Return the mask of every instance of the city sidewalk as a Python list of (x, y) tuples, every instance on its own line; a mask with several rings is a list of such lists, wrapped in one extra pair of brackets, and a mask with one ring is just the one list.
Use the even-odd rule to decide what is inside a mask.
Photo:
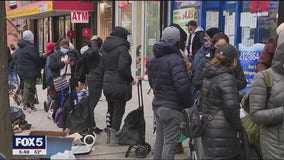
[[(111, 146), (108, 144), (106, 144), (106, 133), (102, 133), (97, 135), (96, 142), (93, 148), (93, 150), (90, 154), (75, 156), (79, 159), (124, 159), (125, 153), (129, 146)], [(25, 112), (27, 121), (32, 124), (32, 130), (57, 131), (62, 131), (62, 129), (58, 128), (55, 123), (51, 120), (47, 118), (47, 114), (43, 108), (43, 103), (46, 99), (46, 90), (42, 90), (42, 85), (37, 85), (37, 90), (40, 103), (36, 106), (38, 111), (30, 113)], [(144, 110), (146, 125), (146, 142), (150, 143), (153, 149), (155, 139), (155, 135), (153, 135), (153, 118), (152, 105), (151, 105), (153, 97), (152, 91), (149, 95), (147, 93), (150, 88), (147, 81), (143, 81), (143, 86)], [(107, 110), (107, 103), (103, 96), (103, 100), (99, 102), (95, 110), (95, 116), (98, 128), (105, 128), (105, 117)], [(124, 118), (126, 117), (128, 113), (138, 107), (138, 101), (137, 88), (135, 85), (133, 88), (133, 95), (131, 100), (127, 103), (126, 112)], [(185, 148), (185, 152), (182, 154), (176, 154), (176, 159), (188, 159), (189, 148), (188, 147), (188, 141), (182, 143)], [(10, 102), (11, 106), (18, 106), (14, 102), (10, 95)], [(134, 152), (132, 151), (129, 156), (130, 159), (136, 158)], [(152, 151), (147, 157), (148, 159), (152, 159)], [(29, 131), (26, 131), (20, 134), (29, 134)]]

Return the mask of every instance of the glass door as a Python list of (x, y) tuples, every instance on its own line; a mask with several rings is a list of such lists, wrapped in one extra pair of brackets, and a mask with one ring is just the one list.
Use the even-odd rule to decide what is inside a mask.
[(153, 58), (153, 54), (152, 50), (155, 43), (159, 42), (160, 38), (160, 2), (154, 1), (145, 1), (144, 16), (145, 17), (144, 28), (145, 35), (144, 39), (144, 43), (142, 47), (142, 52), (141, 54), (143, 57), (144, 58), (140, 60), (142, 61), (143, 59), (143, 64), (142, 62), (140, 67), (144, 69), (140, 71), (143, 75), (145, 72), (146, 67), (146, 63), (152, 56)]

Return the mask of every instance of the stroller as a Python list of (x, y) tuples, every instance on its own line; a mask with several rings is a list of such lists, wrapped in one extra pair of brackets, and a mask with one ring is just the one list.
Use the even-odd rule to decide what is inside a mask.
[(137, 109), (132, 111), (129, 113), (124, 121), (124, 124), (122, 129), (119, 135), (119, 144), (122, 145), (129, 145), (129, 147), (124, 157), (128, 157), (130, 152), (132, 148), (135, 148), (135, 154), (137, 158), (145, 158), (151, 150), (151, 146), (149, 143), (145, 142), (145, 128), (144, 109), (142, 89), (142, 81), (140, 80), (137, 85), (138, 89), (138, 101), (139, 105)]
[(19, 86), (19, 81), (17, 75), (15, 71), (13, 62), (10, 62), (9, 66), (8, 67), (8, 75), (9, 73), (8, 78), (9, 94), (10, 94), (14, 93), (14, 89), (15, 91)]

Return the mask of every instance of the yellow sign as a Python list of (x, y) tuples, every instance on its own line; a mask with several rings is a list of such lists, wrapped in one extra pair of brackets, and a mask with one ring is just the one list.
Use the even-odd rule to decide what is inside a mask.
[(39, 13), (53, 10), (53, 7), (52, 2), (49, 2), (39, 5), (26, 8), (22, 9), (17, 9), (10, 11), (7, 12), (6, 18), (11, 19), (11, 18), (15, 18), (25, 16), (27, 16)]

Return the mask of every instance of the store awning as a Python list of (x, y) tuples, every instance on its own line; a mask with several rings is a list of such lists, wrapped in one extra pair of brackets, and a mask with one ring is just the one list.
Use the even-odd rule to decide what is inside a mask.
[(14, 18), (33, 19), (37, 19), (46, 17), (55, 16), (65, 15), (71, 13), (71, 11), (87, 11), (94, 12), (94, 2), (90, 2), (70, 1), (37, 1), (39, 2), (32, 3), (15, 9), (7, 12), (5, 17), (9, 19)]

